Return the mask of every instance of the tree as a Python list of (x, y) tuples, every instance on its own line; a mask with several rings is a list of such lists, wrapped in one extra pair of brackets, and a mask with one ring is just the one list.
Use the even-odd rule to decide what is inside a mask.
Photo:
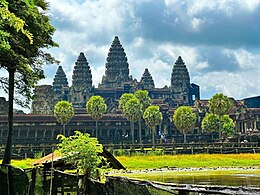
[(96, 136), (98, 139), (98, 120), (100, 120), (105, 112), (106, 112), (107, 107), (105, 103), (103, 98), (100, 96), (92, 96), (86, 104), (86, 109), (87, 111), (96, 122)]
[(141, 120), (144, 112), (151, 104), (151, 100), (149, 96), (148, 95), (148, 91), (144, 90), (139, 90), (134, 93), (134, 97), (136, 97), (139, 101), (141, 105), (141, 109), (142, 113), (139, 119), (138, 118), (139, 126), (139, 143), (142, 144), (142, 139), (141, 124)]
[(215, 114), (210, 113), (206, 113), (206, 116), (203, 118), (202, 123), (202, 129), (206, 132), (211, 134), (212, 136), (212, 141), (213, 139), (213, 132), (217, 132), (218, 131), (219, 125), (218, 116)]
[[(5, 0), (1, 0), (0, 3), (0, 18), (1, 18), (0, 22), (0, 26), (3, 26), (1, 25), (6, 24), (15, 29), (16, 29), (16, 31), (21, 33), (25, 35), (29, 40), (32, 44), (33, 42), (33, 36), (29, 31), (24, 28), (25, 27), (25, 23), (22, 19), (18, 17), (13, 13), (11, 13), (8, 9), (8, 2)], [(0, 48), (3, 49), (10, 49), (10, 45), (8, 44), (7, 39), (10, 35), (10, 34), (7, 29), (4, 29), (0, 27)], [(30, 2), (27, 1), (27, 3), (30, 7)]]
[(232, 104), (228, 97), (222, 94), (215, 94), (209, 101), (209, 111), (212, 113), (217, 115), (219, 120), (219, 138), (220, 140), (222, 136), (221, 135), (221, 117), (224, 115), (228, 114), (232, 107)]
[(138, 99), (134, 97), (127, 101), (124, 107), (124, 114), (126, 117), (130, 122), (131, 130), (132, 144), (134, 144), (134, 123), (138, 121), (142, 114), (141, 105)]
[(155, 146), (155, 140), (154, 136), (155, 134), (156, 126), (160, 125), (162, 121), (162, 113), (160, 111), (158, 106), (157, 106), (152, 105), (148, 107), (145, 111), (143, 115), (143, 117), (147, 126), (152, 130), (152, 142), (154, 148)]
[(178, 130), (183, 133), (184, 137), (184, 143), (186, 143), (186, 134), (194, 127), (196, 120), (196, 114), (192, 112), (192, 108), (188, 106), (181, 106), (174, 112), (173, 119), (174, 123)]
[[(209, 113), (208, 112), (204, 118), (203, 117), (202, 124), (202, 129), (207, 132), (212, 134), (212, 141), (213, 139), (213, 132), (218, 132), (219, 128), (219, 117), (215, 114)], [(220, 119), (220, 128), (221, 134), (225, 134), (226, 136), (230, 136), (234, 134), (234, 129), (235, 125), (232, 119), (227, 115), (223, 115)]]
[(55, 105), (54, 112), (54, 116), (56, 117), (57, 121), (63, 125), (63, 135), (66, 136), (65, 125), (67, 125), (74, 115), (74, 108), (72, 104), (67, 101), (60, 101)]
[(234, 130), (235, 124), (231, 118), (227, 115), (223, 115), (221, 118), (221, 133), (227, 136), (233, 136), (234, 134)]
[[(86, 178), (93, 177), (94, 177), (94, 175), (95, 171), (100, 164), (102, 160), (102, 157), (98, 154), (103, 152), (103, 149), (101, 144), (99, 144), (97, 138), (91, 138), (89, 134), (83, 134), (79, 131), (75, 131), (75, 135), (67, 137), (61, 134), (57, 136), (57, 138), (61, 143), (58, 144), (58, 149), (61, 153), (61, 155), (65, 158), (65, 162), (70, 163), (74, 165), (78, 168), (79, 171), (85, 175), (83, 185), (87, 184), (86, 183)], [(83, 187), (86, 189), (86, 186)]]
[[(10, 18), (3, 18), (4, 14), (0, 14), (1, 18), (0, 27), (1, 40), (0, 59), (0, 69), (5, 69), (8, 73), (8, 77), (2, 77), (0, 80), (1, 86), (8, 95), (9, 106), (8, 117), (8, 127), (9, 127), (3, 161), (2, 164), (10, 164), (13, 128), (13, 105), (14, 99), (20, 106), (28, 106), (30, 101), (32, 98), (32, 89), (38, 81), (44, 77), (42, 66), (45, 62), (52, 63), (56, 61), (51, 56), (44, 48), (48, 48), (54, 46), (58, 46), (52, 39), (55, 29), (49, 24), (49, 16), (45, 15), (48, 8), (47, 3), (43, 0), (34, 1), (32, 0), (17, 1), (5, 0), (0, 2), (5, 4), (5, 9), (9, 9), (7, 15), (14, 14), (15, 20), (19, 18), (25, 22), (20, 31), (18, 26), (10, 24)], [(14, 98), (14, 93), (16, 91), (16, 95)], [(23, 99), (17, 95), (24, 97)], [(31, 41), (30, 38), (34, 38)]]
[(126, 102), (132, 98), (134, 97), (134, 95), (130, 93), (125, 93), (120, 97), (119, 104), (119, 109), (121, 109), (124, 114)]

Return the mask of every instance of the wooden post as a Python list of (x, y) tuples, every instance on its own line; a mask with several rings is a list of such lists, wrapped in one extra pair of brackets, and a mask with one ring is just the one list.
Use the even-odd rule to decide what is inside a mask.
[(31, 177), (31, 183), (30, 190), (29, 194), (32, 195), (36, 194), (34, 193), (36, 180), (36, 168), (35, 166), (32, 170)]

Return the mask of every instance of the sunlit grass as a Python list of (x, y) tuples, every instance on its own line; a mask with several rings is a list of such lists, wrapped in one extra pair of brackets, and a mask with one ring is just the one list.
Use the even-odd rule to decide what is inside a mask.
[[(28, 159), (16, 160), (11, 160), (11, 165), (16, 166), (14, 167), (18, 167), (24, 169), (28, 168), (32, 168), (34, 165), (33, 166), (34, 162), (38, 159), (34, 159), (26, 158)], [(2, 160), (0, 160), (0, 165), (2, 162)]]
[(198, 154), (194, 155), (172, 155), (150, 156), (118, 156), (117, 159), (128, 169), (136, 170), (147, 169), (155, 169), (167, 167), (187, 168), (190, 167), (260, 167), (260, 154)]

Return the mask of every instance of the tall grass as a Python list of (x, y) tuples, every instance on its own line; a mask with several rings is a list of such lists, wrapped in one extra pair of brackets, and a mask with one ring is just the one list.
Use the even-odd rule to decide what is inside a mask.
[(187, 168), (190, 167), (260, 167), (260, 154), (198, 154), (194, 155), (174, 155), (148, 156), (150, 155), (144, 156), (118, 156), (117, 159), (128, 169), (138, 170), (145, 169), (155, 169), (167, 167)]

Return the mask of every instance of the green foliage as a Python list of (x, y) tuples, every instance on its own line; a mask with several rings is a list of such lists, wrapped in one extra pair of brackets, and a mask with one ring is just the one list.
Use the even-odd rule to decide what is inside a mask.
[(123, 94), (120, 98), (119, 103), (119, 109), (121, 109), (123, 113), (125, 112), (125, 108), (126, 102), (132, 98), (133, 98), (133, 94), (129, 93), (127, 93)]
[(94, 171), (98, 166), (101, 163), (102, 157), (98, 155), (98, 153), (102, 153), (103, 149), (102, 150), (102, 145), (98, 143), (97, 138), (93, 138), (88, 134), (83, 134), (79, 131), (75, 131), (75, 135), (67, 137), (63, 135), (58, 135), (57, 138), (61, 143), (58, 144), (58, 149), (61, 153), (67, 163), (71, 163), (72, 164), (79, 169), (81, 173), (90, 173)]
[(134, 97), (135, 97), (140, 101), (142, 113), (143, 112), (147, 109), (145, 108), (148, 108), (151, 104), (151, 100), (149, 96), (148, 95), (148, 91), (144, 90), (139, 90), (134, 93)]
[(234, 133), (234, 129), (235, 125), (233, 121), (228, 115), (224, 115), (220, 117), (220, 128), (219, 125), (219, 117), (216, 115), (211, 113), (207, 113), (205, 117), (203, 118), (202, 123), (202, 129), (207, 132), (209, 133), (216, 132), (220, 129), (221, 133), (222, 133), (228, 136), (232, 136)]
[(139, 100), (136, 98), (134, 97), (132, 98), (126, 102), (124, 109), (125, 111), (124, 113), (128, 120), (132, 122), (137, 122), (138, 120), (142, 115), (141, 105)]
[[(45, 14), (47, 10), (47, 3), (43, 0), (38, 1), (24, 0), (13, 1), (7, 0), (1, 0), (0, 17), (1, 17), (0, 26), (0, 65), (0, 69), (4, 69), (11, 73), (8, 77), (14, 77), (14, 84), (17, 96), (15, 99), (16, 103), (22, 106), (28, 107), (33, 94), (31, 89), (35, 87), (36, 83), (41, 79), (45, 77), (41, 66), (46, 63), (52, 63), (56, 61), (51, 56), (44, 48), (48, 48), (52, 46), (58, 46), (52, 39), (55, 29), (49, 24), (49, 16)], [(6, 92), (12, 88), (11, 84), (5, 76), (0, 81), (2, 87)], [(26, 97), (22, 99), (20, 96)]]
[(152, 129), (155, 129), (157, 125), (160, 125), (162, 121), (162, 113), (160, 111), (158, 106), (157, 106), (152, 105), (148, 107), (145, 111), (143, 117), (147, 126)]
[(87, 103), (86, 106), (87, 113), (89, 113), (94, 120), (98, 120), (102, 118), (103, 115), (106, 111), (107, 107), (105, 103), (103, 98), (100, 96), (92, 96)]
[(54, 115), (59, 123), (67, 125), (66, 124), (71, 120), (74, 115), (74, 109), (72, 103), (70, 103), (66, 101), (61, 101), (57, 103), (54, 109)]
[(206, 132), (208, 133), (217, 132), (219, 127), (219, 119), (217, 115), (215, 114), (210, 113), (206, 113), (206, 116), (203, 118), (202, 123), (202, 129)]
[(11, 155), (13, 124), (13, 104), (14, 100), (18, 104), (24, 107), (29, 107), (30, 102), (33, 97), (33, 90), (32, 90), (40, 79), (44, 78), (44, 74), (42, 66), (43, 64), (55, 62), (54, 58), (48, 53), (46, 49), (55, 46), (59, 46), (51, 39), (56, 29), (49, 23), (49, 17), (46, 13), (47, 9), (47, 4), (45, 0), (39, 0), (35, 1), (29, 0), (19, 0), (15, 1), (11, 0), (0, 0), (1, 9), (0, 18), (1, 16), (0, 25), (0, 69), (8, 72), (7, 76), (0, 78), (0, 86), (8, 95), (9, 106), (8, 117), (8, 132), (6, 146), (3, 160), (3, 164), (10, 164)]
[(152, 105), (148, 107), (145, 111), (143, 115), (144, 121), (145, 119), (145, 123), (151, 130), (152, 128), (152, 140), (153, 148), (154, 150), (155, 144), (155, 139), (154, 137), (156, 126), (161, 124), (163, 118), (158, 106), (154, 106)]
[[(2, 28), (3, 25), (6, 24), (13, 28), (18, 32), (20, 32), (24, 34), (29, 40), (32, 45), (33, 41), (33, 36), (29, 31), (24, 28), (25, 26), (25, 21), (18, 17), (13, 13), (11, 13), (8, 9), (8, 2), (5, 0), (1, 0), (0, 3), (0, 19), (1, 17), (0, 24), (0, 48), (3, 49), (10, 49), (10, 45), (8, 44), (7, 39), (10, 35), (10, 34), (7, 29)], [(28, 5), (30, 5), (29, 2)]]
[(209, 101), (209, 110), (210, 112), (219, 116), (224, 116), (222, 115), (228, 114), (232, 107), (232, 104), (228, 97), (222, 94), (215, 94)]
[(233, 136), (234, 134), (235, 128), (234, 130), (235, 124), (231, 118), (227, 115), (223, 115), (221, 118), (221, 130), (222, 134), (225, 134), (227, 136)]
[(182, 106), (178, 108), (177, 109), (174, 113), (173, 118), (174, 123), (178, 130), (184, 134), (184, 143), (186, 143), (186, 134), (194, 127), (196, 120), (196, 114), (192, 112), (192, 108), (188, 106)]

